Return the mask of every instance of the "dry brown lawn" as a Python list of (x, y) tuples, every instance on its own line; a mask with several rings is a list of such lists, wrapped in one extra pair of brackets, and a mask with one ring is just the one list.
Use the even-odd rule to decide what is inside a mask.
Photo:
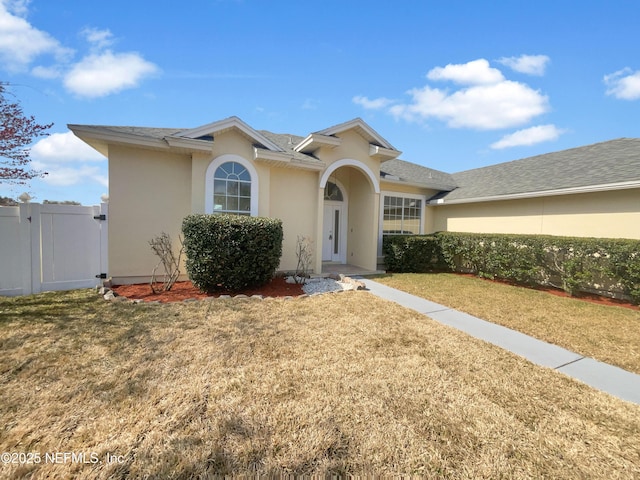
[(510, 328), (581, 354), (625, 369), (640, 374), (640, 311), (616, 306), (598, 305), (574, 298), (558, 297), (545, 292), (487, 281), (479, 278), (444, 273), (440, 274), (396, 274), (375, 279), (387, 285)]
[[(0, 300), (0, 452), (40, 454), (41, 464), (0, 464), (0, 478), (208, 478), (230, 475), (335, 474), (412, 475), (431, 478), (640, 478), (640, 406), (624, 402), (548, 369), (537, 367), (516, 356), (362, 291), (291, 300), (222, 300), (170, 305), (134, 305), (103, 302), (87, 291)], [(45, 463), (46, 454), (74, 452), (76, 463), (62, 455), (47, 458), (61, 463)]]

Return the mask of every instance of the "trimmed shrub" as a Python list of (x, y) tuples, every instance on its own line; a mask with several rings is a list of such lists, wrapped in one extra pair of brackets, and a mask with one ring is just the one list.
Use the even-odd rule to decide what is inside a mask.
[(459, 271), (473, 273), (484, 278), (509, 280), (524, 284), (531, 285), (538, 283), (542, 280), (542, 262), (543, 254), (538, 241), (535, 237), (524, 237), (510, 235), (490, 234), (478, 234), (443, 232), (438, 234), (439, 242), (443, 257), (450, 271)]
[(189, 277), (195, 286), (208, 293), (223, 290), (237, 290), (249, 287), (255, 287), (268, 283), (273, 277), (279, 264), (282, 253), (283, 230), (281, 221), (277, 219), (231, 215), (209, 215), (197, 214), (187, 216), (183, 221), (182, 227), (186, 260), (186, 269)]
[(388, 235), (383, 238), (383, 251), (386, 269), (395, 272), (413, 272), (420, 273), (440, 270), (447, 265), (444, 263), (438, 237), (431, 235)]

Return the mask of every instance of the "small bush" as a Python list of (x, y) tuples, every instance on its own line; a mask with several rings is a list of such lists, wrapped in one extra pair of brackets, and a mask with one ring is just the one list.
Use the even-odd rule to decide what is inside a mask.
[(182, 229), (184, 236), (187, 272), (194, 285), (204, 291), (209, 293), (221, 290), (238, 290), (249, 287), (256, 287), (267, 283), (272, 279), (279, 264), (282, 251), (283, 230), (281, 221), (276, 219), (233, 215), (207, 215), (197, 214), (187, 216), (183, 221)]
[[(153, 293), (165, 292), (170, 291), (173, 286), (178, 279), (180, 274), (180, 265), (184, 247), (180, 237), (180, 248), (177, 258), (175, 255), (171, 238), (169, 234), (162, 232), (161, 235), (155, 237), (148, 242), (154, 254), (158, 256), (160, 260), (153, 270), (150, 282), (151, 289)], [(157, 285), (158, 281), (155, 273), (161, 264), (164, 270), (162, 284), (158, 289)]]

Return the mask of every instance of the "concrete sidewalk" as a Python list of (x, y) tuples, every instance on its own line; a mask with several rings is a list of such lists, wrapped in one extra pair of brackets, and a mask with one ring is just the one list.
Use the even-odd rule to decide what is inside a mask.
[(371, 293), (381, 298), (392, 301), (425, 315), (443, 324), (450, 326), (521, 356), (535, 364), (554, 369), (579, 380), (593, 387), (630, 402), (640, 404), (640, 375), (589, 358), (499, 325), (494, 324), (470, 315), (387, 286), (366, 278), (359, 278), (364, 282)]

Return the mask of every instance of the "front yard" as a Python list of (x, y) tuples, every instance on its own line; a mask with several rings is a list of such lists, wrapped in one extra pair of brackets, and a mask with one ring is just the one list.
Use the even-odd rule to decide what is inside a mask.
[(637, 478), (640, 474), (640, 408), (595, 390), (554, 371), (537, 367), (511, 354), (361, 291), (290, 300), (220, 300), (168, 305), (106, 303), (87, 290), (0, 300), (0, 451), (37, 455), (41, 463), (19, 463), (27, 456), (2, 456), (0, 478), (186, 478), (215, 475), (298, 474), (412, 474), (430, 478)]
[(640, 311), (617, 306), (597, 305), (573, 298), (556, 297), (546, 292), (491, 282), (479, 278), (443, 273), (439, 274), (395, 274), (375, 279), (387, 285), (510, 328), (592, 358), (640, 374)]

